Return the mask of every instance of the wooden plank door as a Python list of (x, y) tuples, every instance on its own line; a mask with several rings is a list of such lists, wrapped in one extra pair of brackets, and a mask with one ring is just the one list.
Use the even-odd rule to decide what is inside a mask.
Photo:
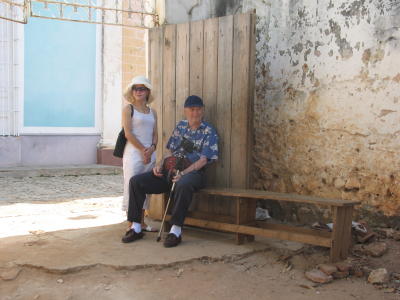
[[(217, 129), (220, 139), (219, 144), (220, 156), (218, 162), (207, 169), (207, 186), (248, 188), (251, 168), (252, 129), (252, 109), (254, 93), (255, 22), (255, 14), (247, 13), (175, 25), (167, 25), (149, 30), (149, 72), (153, 87), (153, 94), (155, 100), (152, 106), (157, 110), (158, 120), (159, 143), (157, 149), (157, 158), (161, 159), (163, 150), (170, 135), (176, 123), (184, 118), (183, 111), (183, 104), (186, 97), (193, 94), (202, 97), (205, 104), (205, 120), (213, 125)], [(236, 214), (236, 206), (232, 203), (221, 198), (217, 199), (212, 198), (198, 203), (197, 209), (203, 212), (231, 215)], [(153, 197), (150, 206), (150, 215), (154, 218), (161, 218), (161, 197)]]

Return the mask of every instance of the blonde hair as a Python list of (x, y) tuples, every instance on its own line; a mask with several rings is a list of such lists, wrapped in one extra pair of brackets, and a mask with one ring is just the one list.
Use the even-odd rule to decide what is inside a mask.
[[(132, 94), (132, 87), (135, 85), (131, 83), (125, 88), (123, 95), (126, 101), (127, 101), (130, 103), (134, 104), (135, 100), (135, 99)], [(147, 98), (147, 104), (150, 104), (154, 99), (151, 94), (151, 90), (149, 88), (149, 94)]]

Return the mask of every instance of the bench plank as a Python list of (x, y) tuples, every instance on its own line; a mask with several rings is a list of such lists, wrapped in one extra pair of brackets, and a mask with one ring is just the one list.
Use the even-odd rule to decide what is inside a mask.
[(274, 200), (293, 202), (306, 203), (321, 205), (338, 207), (345, 206), (353, 206), (361, 203), (359, 202), (361, 201), (353, 200), (331, 199), (321, 198), (313, 196), (293, 194), (271, 192), (262, 190), (246, 189), (222, 188), (207, 188), (199, 191), (198, 193), (203, 194), (224, 196), (259, 199)]
[[(185, 221), (185, 225), (197, 226), (198, 227), (243, 234), (246, 235), (255, 236), (254, 235), (283, 240), (288, 240), (311, 244), (326, 247), (331, 247), (331, 233), (327, 232), (310, 230), (311, 229), (300, 228), (277, 224), (264, 224), (265, 228), (261, 228), (247, 225), (230, 224), (213, 221), (196, 219), (194, 218), (186, 217)], [(169, 220), (171, 216), (167, 216), (166, 219)]]

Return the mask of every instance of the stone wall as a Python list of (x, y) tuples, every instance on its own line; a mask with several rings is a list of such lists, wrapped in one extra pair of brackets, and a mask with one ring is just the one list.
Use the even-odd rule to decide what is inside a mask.
[(255, 187), (280, 192), (290, 192), (348, 199), (360, 199), (367, 210), (389, 216), (400, 216), (400, 84), (400, 1), (358, 1), (338, 0), (317, 4), (313, 1), (244, 1), (243, 11), (258, 7), (257, 38), (255, 120), (255, 144), (254, 157), (256, 162)]

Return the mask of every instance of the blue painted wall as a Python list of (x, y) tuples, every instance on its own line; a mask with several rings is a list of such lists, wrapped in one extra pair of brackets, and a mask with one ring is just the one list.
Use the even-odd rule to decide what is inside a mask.
[(96, 76), (95, 72), (96, 58), (96, 25), (35, 18), (30, 18), (28, 23), (25, 27), (25, 71), (24, 76), (25, 80), (24, 111), (24, 126), (43, 127), (95, 127), (95, 82)]

